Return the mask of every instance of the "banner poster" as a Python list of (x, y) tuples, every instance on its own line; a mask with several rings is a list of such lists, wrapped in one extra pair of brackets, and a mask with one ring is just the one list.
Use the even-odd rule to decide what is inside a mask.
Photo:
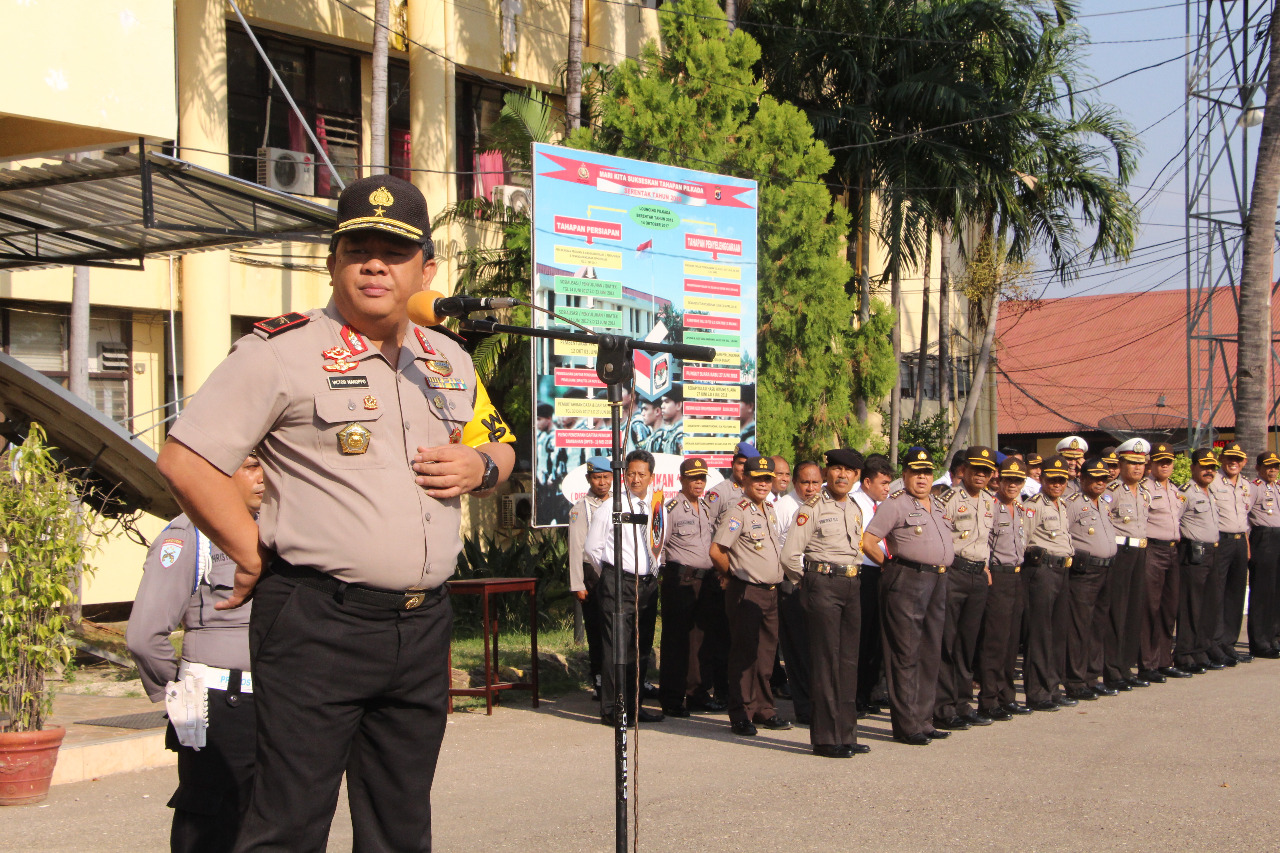
[[(724, 478), (716, 469), (729, 469), (735, 444), (755, 440), (757, 275), (756, 262), (757, 184), (753, 181), (542, 144), (533, 146), (533, 291), (536, 304), (595, 331), (660, 342), (677, 342), (713, 347), (718, 354), (713, 362), (686, 362), (665, 354), (636, 351), (634, 385), (624, 395), (624, 453), (639, 447), (654, 453), (657, 464), (652, 488), (673, 496), (679, 490), (678, 465), (687, 457), (704, 457), (710, 469), (708, 489)], [(587, 493), (585, 463), (590, 456), (610, 454), (609, 410), (605, 387), (595, 373), (594, 345), (536, 339), (532, 348), (535, 405), (534, 516), (536, 526), (567, 525), (571, 506)], [(539, 327), (572, 330), (569, 324), (535, 310), (534, 321)]]

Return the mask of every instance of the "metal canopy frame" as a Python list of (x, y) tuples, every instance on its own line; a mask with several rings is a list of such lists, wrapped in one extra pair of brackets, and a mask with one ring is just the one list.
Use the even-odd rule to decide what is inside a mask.
[[(1186, 195), (1187, 356), (1188, 444), (1193, 447), (1212, 441), (1215, 420), (1225, 405), (1235, 406), (1235, 348), (1244, 232), (1253, 180), (1252, 160), (1259, 140), (1244, 120), (1252, 111), (1264, 108), (1269, 48), (1265, 36), (1272, 4), (1261, 0), (1186, 0), (1186, 31), (1194, 46), (1187, 60), (1186, 137), (1184, 183)], [(1278, 404), (1273, 377), (1280, 373), (1280, 356), (1275, 345), (1280, 336), (1272, 335), (1272, 404), (1270, 414), (1273, 426)], [(1229, 293), (1231, 314), (1215, 319), (1215, 311), (1223, 313), (1221, 291)]]
[(103, 158), (0, 172), (0, 270), (75, 265), (141, 270), (147, 255), (171, 255), (277, 241), (322, 242), (336, 219), (334, 209), (147, 149), (140, 141), (137, 155), (111, 155)]

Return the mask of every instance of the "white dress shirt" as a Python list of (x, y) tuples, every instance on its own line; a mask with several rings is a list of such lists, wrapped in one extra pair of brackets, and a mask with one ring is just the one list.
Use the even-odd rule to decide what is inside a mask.
[[(864, 529), (870, 522), (878, 503), (862, 490), (861, 483), (857, 483), (850, 493), (850, 497), (856, 502), (863, 515), (863, 525)], [(879, 567), (864, 551), (862, 562), (864, 566)]]
[[(597, 570), (602, 572), (604, 563), (614, 563), (614, 542), (612, 520), (612, 499), (608, 500), (592, 517), (584, 548), (584, 556)], [(623, 558), (622, 567), (624, 571), (642, 576), (656, 573), (662, 560), (655, 561), (650, 553), (648, 545), (648, 531), (647, 526), (628, 524), (623, 526), (622, 535)], [(635, 514), (649, 514), (648, 502), (623, 489), (623, 511)], [(660, 506), (657, 511), (666, 512)]]
[(786, 535), (799, 508), (803, 503), (794, 488), (786, 494), (778, 498), (774, 504), (778, 535), (780, 539), (780, 549), (785, 543)]
[(1030, 498), (1041, 491), (1041, 484), (1035, 480), (1028, 477), (1020, 493), (1020, 499), (1025, 502)]

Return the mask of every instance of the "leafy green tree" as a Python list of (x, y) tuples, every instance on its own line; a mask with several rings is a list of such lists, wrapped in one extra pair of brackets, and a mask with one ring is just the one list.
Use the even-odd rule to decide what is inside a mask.
[(611, 86), (599, 100), (600, 125), (571, 135), (570, 145), (633, 158), (754, 178), (759, 181), (758, 244), (758, 432), (760, 447), (807, 457), (835, 445), (864, 446), (872, 436), (853, 408), (861, 394), (883, 395), (897, 372), (882, 344), (896, 320), (891, 310), (879, 305), (875, 318), (855, 331), (850, 321), (858, 309), (846, 287), (852, 275), (841, 245), (849, 227), (847, 211), (834, 203), (824, 177), (835, 163), (802, 111), (764, 94), (752, 68), (761, 56), (756, 41), (740, 29), (730, 33), (723, 14), (713, 0), (682, 0), (664, 5), (660, 19), (662, 46), (646, 44), (639, 60), (623, 63), (611, 76)]

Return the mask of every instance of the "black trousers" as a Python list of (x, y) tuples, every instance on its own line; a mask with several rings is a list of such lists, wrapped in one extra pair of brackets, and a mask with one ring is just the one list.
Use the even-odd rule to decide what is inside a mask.
[(603, 661), (603, 641), (601, 633), (601, 623), (598, 598), (593, 587), (587, 591), (587, 597), (581, 601), (581, 608), (583, 616), (583, 623), (588, 649), (589, 674), (593, 686), (597, 677), (601, 676)]
[(166, 747), (177, 753), (179, 785), (167, 804), (174, 810), (169, 844), (173, 853), (212, 853), (232, 850), (248, 807), (253, 783), (256, 747), (256, 714), (253, 694), (211, 689), (208, 694), (208, 726), (205, 746), (198, 750), (181, 745), (171, 724), (166, 733)]
[(956, 715), (966, 715), (973, 711), (974, 663), (988, 595), (988, 584), (985, 572), (968, 572), (952, 568), (947, 572), (945, 613), (941, 647), (941, 658), (933, 717), (943, 720)]
[(1024, 586), (1021, 572), (1006, 572), (993, 569), (983, 616), (982, 640), (978, 657), (980, 690), (978, 703), (979, 709), (992, 709), (1016, 701), (1015, 674), (1019, 639), (1021, 628)]
[(1206, 552), (1201, 563), (1191, 563), (1189, 543), (1184, 540), (1179, 547), (1180, 593), (1175, 648), (1176, 665), (1202, 665), (1210, 661), (1209, 653), (1213, 637), (1211, 629), (1220, 619), (1220, 603), (1210, 595), (1210, 579), (1215, 561), (1215, 543), (1206, 543)]
[(812, 716), (809, 739), (813, 745), (851, 745), (857, 743), (857, 686), (861, 623), (860, 578), (807, 573), (802, 582), (800, 596), (806, 613), (811, 657)]
[(725, 591), (719, 583), (719, 575), (714, 571), (706, 576), (699, 591), (695, 615), (695, 630), (701, 635), (697, 657), (698, 669), (698, 687), (692, 694), (704, 699), (714, 691), (716, 697), (727, 703), (729, 691), (728, 659), (730, 634), (725, 599)]
[(423, 604), (410, 612), (379, 609), (307, 587), (290, 578), (268, 573), (255, 588), (250, 637), (258, 731), (257, 768), (250, 805), (236, 851), (324, 851), (344, 771), (346, 775), (355, 847), (359, 851), (431, 851), (430, 793), (445, 726), (449, 675), (448, 662), (453, 613), (445, 588), (429, 591)]
[(1145, 579), (1145, 549), (1125, 545), (1119, 547), (1109, 572), (1106, 588), (1106, 619), (1099, 625), (1101, 636), (1095, 638), (1095, 643), (1099, 638), (1102, 655), (1102, 677), (1105, 682), (1116, 682), (1123, 681), (1133, 675), (1132, 663), (1125, 658), (1132, 607), (1133, 589), (1135, 574), (1141, 582)]
[(663, 622), (660, 641), (661, 663), (659, 683), (660, 701), (663, 708), (682, 708), (689, 689), (690, 673), (697, 671), (696, 661), (697, 649), (694, 645), (695, 620), (698, 597), (703, 581), (693, 578), (694, 569), (670, 561), (663, 568), (660, 595)]
[[(617, 644), (621, 644), (625, 665), (625, 682), (622, 686), (629, 720), (634, 722), (638, 711), (637, 675), (647, 671), (649, 661), (645, 651), (652, 643), (657, 602), (658, 583), (655, 575), (639, 576), (637, 589), (637, 576), (628, 572), (622, 574), (623, 585), (621, 591), (615, 587), (614, 568), (610, 563), (603, 563), (601, 578), (596, 587), (596, 593), (599, 597), (602, 641), (602, 674), (601, 705), (602, 713), (612, 713), (615, 709), (617, 691), (614, 650)], [(621, 635), (616, 635), (613, 615), (619, 609), (622, 615)], [(640, 633), (640, 658), (636, 652), (637, 629)], [(645, 643), (645, 625), (647, 621), (649, 642)]]
[(806, 611), (803, 606), (799, 589), (789, 579), (778, 585), (779, 649), (785, 662), (786, 682), (797, 715), (801, 720), (810, 719), (812, 712), (812, 704), (810, 696), (811, 663)]
[(1140, 669), (1151, 671), (1173, 666), (1173, 638), (1177, 619), (1180, 583), (1180, 573), (1177, 554), (1177, 546), (1153, 541), (1148, 545), (1144, 573), (1146, 584), (1143, 615), (1141, 620)]
[(892, 731), (897, 738), (932, 731), (931, 719), (936, 698), (949, 574), (920, 572), (890, 560), (883, 566), (880, 591), (882, 637)]
[(861, 618), (858, 672), (857, 701), (860, 706), (868, 706), (880, 682), (883, 668), (883, 647), (881, 637), (880, 612), (880, 586), (882, 570), (879, 566), (863, 565), (859, 569)]
[(1063, 649), (1063, 626), (1061, 616), (1057, 615), (1061, 604), (1067, 600), (1065, 593), (1068, 568), (1027, 563), (1023, 570), (1027, 594), (1027, 608), (1024, 621), (1027, 627), (1027, 644), (1023, 667), (1024, 686), (1027, 702), (1047, 701), (1055, 694), (1062, 679)]
[(1071, 567), (1068, 589), (1069, 601), (1069, 627), (1066, 646), (1066, 666), (1063, 681), (1068, 688), (1079, 689), (1092, 686), (1100, 676), (1100, 652), (1094, 647), (1098, 620), (1108, 618), (1108, 612), (1099, 603), (1105, 588), (1108, 569), (1085, 565), (1083, 556), (1078, 555), (1073, 559), (1081, 561)]
[(1248, 540), (1243, 535), (1236, 539), (1225, 533), (1220, 539), (1215, 555), (1214, 570), (1211, 581), (1214, 585), (1214, 592), (1220, 596), (1220, 618), (1212, 637), (1213, 643), (1210, 649), (1210, 656), (1219, 661), (1234, 653), (1235, 646), (1240, 637), (1248, 576)]
[(1138, 550), (1140, 555), (1136, 560), (1130, 581), (1130, 588), (1123, 635), (1120, 645), (1120, 665), (1125, 672), (1132, 674), (1141, 668), (1140, 664), (1143, 629), (1143, 619), (1147, 609), (1147, 585), (1146, 564), (1151, 552), (1149, 547)]
[(1252, 555), (1249, 566), (1249, 605), (1248, 634), (1251, 653), (1264, 652), (1276, 647), (1276, 638), (1280, 628), (1280, 603), (1277, 599), (1280, 570), (1280, 527), (1255, 527), (1250, 534), (1250, 544)]
[(731, 722), (764, 721), (777, 715), (770, 682), (777, 646), (779, 625), (777, 589), (749, 584), (734, 576), (729, 579), (725, 597), (727, 616), (730, 627), (728, 714)]

